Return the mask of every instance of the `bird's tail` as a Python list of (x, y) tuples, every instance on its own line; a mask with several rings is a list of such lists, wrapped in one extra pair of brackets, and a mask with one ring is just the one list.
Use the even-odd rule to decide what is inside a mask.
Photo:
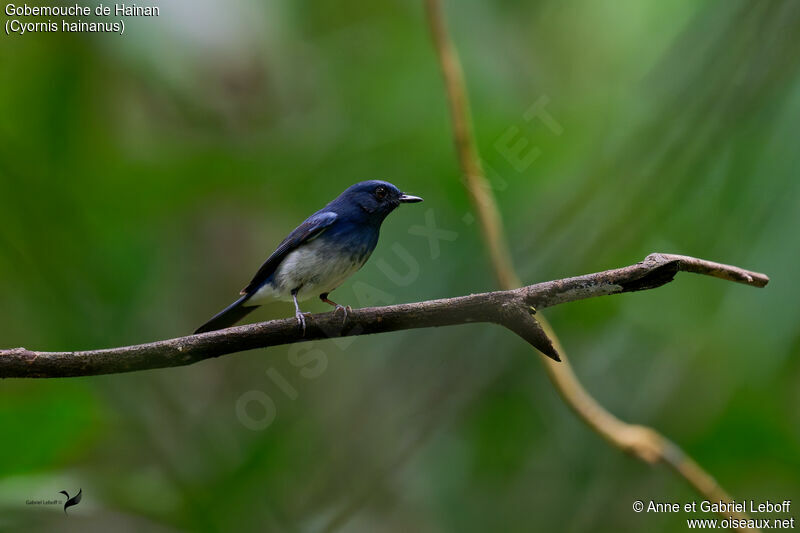
[(244, 303), (249, 299), (251, 295), (246, 294), (218, 313), (197, 329), (194, 333), (197, 334), (221, 329), (229, 327), (235, 324), (259, 306), (245, 306)]

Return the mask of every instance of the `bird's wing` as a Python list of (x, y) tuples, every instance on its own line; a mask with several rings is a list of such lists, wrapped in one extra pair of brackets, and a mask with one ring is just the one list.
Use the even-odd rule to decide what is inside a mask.
[(78, 504), (81, 500), (82, 496), (82, 489), (79, 489), (79, 490), (78, 494), (74, 496), (71, 500), (73, 505), (74, 505)]
[(283, 259), (294, 249), (318, 236), (336, 220), (337, 216), (334, 212), (320, 212), (311, 216), (287, 236), (277, 248), (261, 266), (251, 281), (240, 293), (244, 295), (256, 292), (275, 271)]

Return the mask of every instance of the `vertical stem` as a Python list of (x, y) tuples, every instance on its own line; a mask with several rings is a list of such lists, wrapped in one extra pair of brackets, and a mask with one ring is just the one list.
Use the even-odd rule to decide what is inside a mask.
[(505, 240), (502, 219), (488, 181), (484, 174), (473, 134), (468, 99), (459, 58), (448, 36), (440, 1), (426, 1), (426, 7), (431, 30), (444, 80), (452, 123), (455, 146), (463, 181), (478, 217), (483, 238), (488, 250), (498, 284), (503, 289), (510, 289), (520, 287), (521, 283), (514, 270), (509, 250)]
[[(468, 99), (459, 58), (447, 31), (441, 0), (425, 0), (427, 16), (443, 77), (449, 105), (456, 151), (465, 186), (478, 216), (483, 237), (496, 278), (502, 289), (518, 288), (521, 284), (514, 268), (505, 237), (502, 221), (496, 201), (483, 171), (473, 133)], [(564, 349), (551, 325), (538, 313), (537, 319), (561, 356), (562, 362), (556, 362), (540, 354), (540, 358), (552, 383), (564, 401), (588, 426), (612, 445), (648, 463), (662, 462), (668, 465), (706, 499), (713, 501), (730, 501), (730, 497), (714, 479), (676, 445), (651, 428), (627, 423), (620, 420), (599, 404), (581, 384), (570, 365)], [(738, 518), (748, 518), (744, 513), (733, 513)]]

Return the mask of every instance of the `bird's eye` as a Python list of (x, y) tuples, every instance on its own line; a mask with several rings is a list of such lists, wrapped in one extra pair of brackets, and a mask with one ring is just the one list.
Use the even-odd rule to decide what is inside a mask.
[(375, 196), (379, 201), (384, 199), (386, 197), (387, 193), (388, 192), (386, 188), (382, 186), (379, 186), (375, 191)]

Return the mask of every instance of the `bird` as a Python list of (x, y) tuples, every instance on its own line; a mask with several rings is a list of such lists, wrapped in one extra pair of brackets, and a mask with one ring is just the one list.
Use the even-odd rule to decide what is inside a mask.
[(349, 308), (330, 300), (328, 295), (364, 265), (377, 245), (380, 228), (385, 218), (401, 204), (421, 202), (423, 198), (403, 193), (393, 184), (380, 180), (368, 180), (352, 185), (324, 207), (310, 216), (288, 235), (260, 267), (250, 282), (240, 293), (240, 297), (197, 329), (196, 334), (227, 328), (237, 323), (261, 304), (276, 301), (294, 301), (297, 324), (305, 335), (306, 321), (298, 302), (317, 296), (321, 301), (334, 307), (334, 313), (342, 310), (345, 323)]
[(70, 498), (67, 491), (58, 491), (65, 495), (67, 499), (64, 505), (64, 511), (66, 516), (67, 512), (66, 511), (68, 507), (77, 505), (81, 501), (82, 495), (82, 489), (79, 489), (79, 491), (74, 497)]

